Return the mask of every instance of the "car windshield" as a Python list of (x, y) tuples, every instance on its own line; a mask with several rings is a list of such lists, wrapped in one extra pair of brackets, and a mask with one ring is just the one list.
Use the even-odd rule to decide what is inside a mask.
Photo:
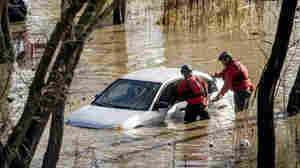
[(158, 90), (161, 85), (161, 83), (150, 82), (148, 81), (143, 81), (124, 79), (120, 79), (116, 81), (110, 86), (102, 92), (102, 94), (97, 97), (92, 104), (100, 106), (109, 107), (137, 110), (148, 110)]

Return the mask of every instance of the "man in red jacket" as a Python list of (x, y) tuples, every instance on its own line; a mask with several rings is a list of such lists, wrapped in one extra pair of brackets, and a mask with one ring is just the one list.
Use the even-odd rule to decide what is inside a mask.
[(224, 82), (223, 88), (221, 90), (218, 94), (212, 101), (217, 101), (223, 97), (225, 93), (229, 90), (231, 90), (234, 92), (235, 112), (239, 112), (244, 110), (248, 108), (250, 97), (254, 89), (254, 88), (251, 82), (248, 77), (248, 71), (246, 67), (238, 61), (237, 60), (233, 60), (232, 56), (227, 52), (225, 51), (220, 54), (219, 59), (224, 66), (224, 67), (223, 71), (219, 73), (216, 73), (212, 76), (216, 77), (220, 77), (223, 78)]
[(206, 109), (207, 109), (208, 103), (207, 94), (207, 90), (208, 88), (206, 83), (204, 80), (197, 76), (197, 77), (193, 75), (191, 67), (187, 65), (183, 65), (181, 68), (181, 73), (184, 77), (184, 78), (179, 84), (177, 88), (177, 95), (181, 98), (182, 98), (188, 102), (188, 104), (185, 111), (185, 115), (184, 119), (185, 123), (188, 123), (196, 121), (198, 115), (200, 115), (200, 120), (203, 120), (210, 119), (210, 117)]

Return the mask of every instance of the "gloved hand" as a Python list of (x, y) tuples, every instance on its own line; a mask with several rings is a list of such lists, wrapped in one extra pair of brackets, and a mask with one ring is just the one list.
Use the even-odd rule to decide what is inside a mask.
[(218, 95), (211, 100), (211, 102), (215, 102), (221, 99), (222, 97), (222, 96), (218, 94)]

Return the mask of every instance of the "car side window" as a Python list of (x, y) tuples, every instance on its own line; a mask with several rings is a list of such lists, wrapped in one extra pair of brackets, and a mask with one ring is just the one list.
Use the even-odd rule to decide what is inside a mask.
[(175, 97), (178, 83), (179, 83), (179, 80), (178, 80), (176, 81), (175, 81), (171, 83), (163, 89), (163, 90), (159, 98), (157, 104), (156, 102), (156, 106), (158, 106), (160, 104), (171, 105)]

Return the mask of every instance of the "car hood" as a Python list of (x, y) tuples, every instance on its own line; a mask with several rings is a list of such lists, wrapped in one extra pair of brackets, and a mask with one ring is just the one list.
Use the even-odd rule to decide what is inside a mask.
[(132, 121), (140, 115), (138, 114), (145, 113), (144, 111), (140, 111), (128, 110), (124, 109), (110, 108), (93, 105), (87, 105), (77, 111), (73, 112), (66, 116), (65, 121), (68, 124), (75, 126), (94, 128), (110, 128), (121, 127), (123, 128), (128, 127), (133, 127), (138, 124), (136, 120), (135, 123), (130, 122)]

